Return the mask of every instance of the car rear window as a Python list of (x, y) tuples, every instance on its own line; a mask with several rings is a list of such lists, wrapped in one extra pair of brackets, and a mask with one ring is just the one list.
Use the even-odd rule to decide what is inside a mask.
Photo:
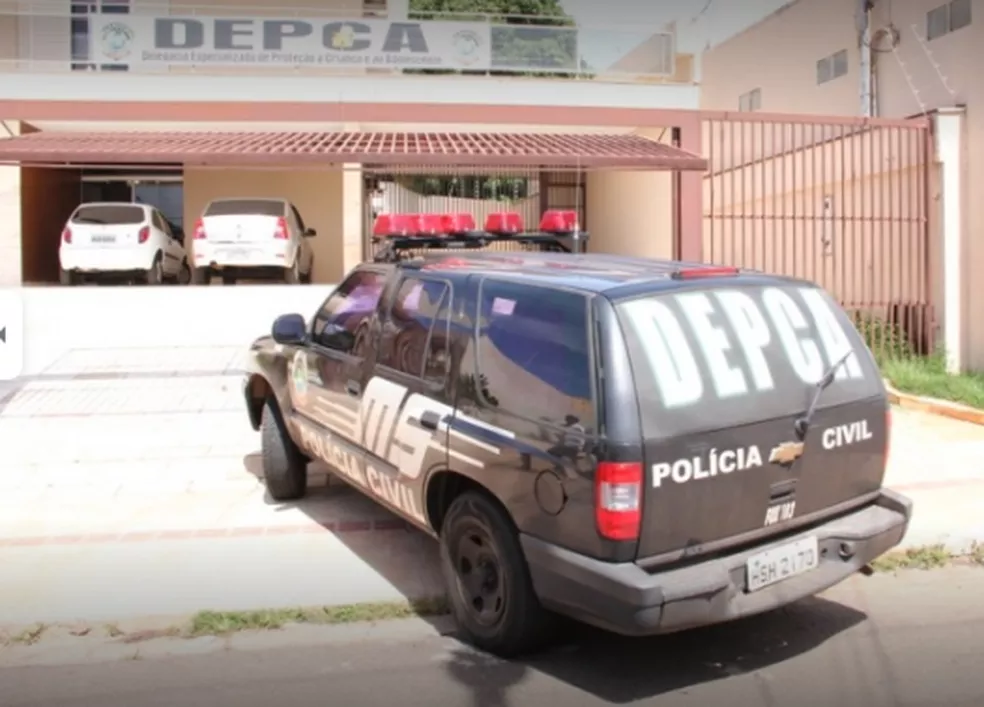
[(92, 205), (80, 207), (71, 218), (73, 223), (82, 225), (87, 224), (114, 225), (135, 225), (145, 222), (145, 211), (141, 207), (124, 205)]
[(285, 207), (282, 201), (263, 199), (237, 199), (213, 201), (207, 208), (203, 216), (250, 215), (256, 215), (277, 217), (285, 215)]
[(872, 397), (881, 391), (880, 378), (872, 356), (845, 313), (824, 290), (811, 285), (779, 283), (774, 285), (717, 286), (705, 289), (657, 293), (615, 304), (626, 338), (642, 411), (644, 431), (647, 437), (665, 437), (731, 427), (803, 413), (808, 406), (821, 376), (847, 354), (832, 384), (823, 392), (818, 409)]

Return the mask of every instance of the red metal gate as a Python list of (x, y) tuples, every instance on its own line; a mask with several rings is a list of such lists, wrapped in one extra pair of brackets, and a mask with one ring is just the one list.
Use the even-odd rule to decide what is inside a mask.
[(704, 113), (702, 140), (709, 167), (704, 183), (703, 251), (705, 260), (798, 277), (816, 282), (831, 292), (854, 317), (877, 355), (928, 354), (935, 338), (930, 282), (929, 182), (932, 163), (930, 120), (899, 120), (757, 114)]

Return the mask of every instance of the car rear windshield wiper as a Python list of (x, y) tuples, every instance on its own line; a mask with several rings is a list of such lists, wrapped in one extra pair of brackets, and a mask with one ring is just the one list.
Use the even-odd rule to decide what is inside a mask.
[(854, 352), (850, 350), (828, 368), (821, 377), (816, 384), (815, 392), (806, 412), (803, 416), (797, 419), (794, 426), (796, 432), (800, 439), (804, 439), (811, 423), (817, 405), (824, 391), (833, 383), (836, 374), (839, 369)]

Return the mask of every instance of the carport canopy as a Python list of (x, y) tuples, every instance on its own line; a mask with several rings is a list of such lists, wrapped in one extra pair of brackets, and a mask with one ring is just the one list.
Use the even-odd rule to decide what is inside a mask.
[(372, 165), (418, 167), (510, 167), (639, 169), (657, 171), (706, 171), (708, 160), (676, 147), (631, 134), (512, 133), (308, 132), (41, 132), (0, 140), (0, 163), (30, 166), (120, 165), (263, 166), (294, 164), (312, 166), (351, 163)]

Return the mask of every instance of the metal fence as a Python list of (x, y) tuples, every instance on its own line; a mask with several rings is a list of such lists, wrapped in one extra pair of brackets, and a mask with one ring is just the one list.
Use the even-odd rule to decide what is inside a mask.
[[(365, 242), (364, 253), (370, 259), (379, 247), (372, 240), (373, 222), (380, 213), (469, 213), (480, 229), (490, 213), (506, 211), (520, 213), (528, 230), (535, 230), (544, 211), (552, 209), (577, 211), (582, 229), (586, 223), (585, 188), (585, 173), (580, 171), (544, 171), (531, 167), (517, 170), (455, 170), (437, 173), (422, 173), (408, 169), (394, 172), (376, 168), (365, 171), (363, 205)], [(526, 250), (530, 247), (517, 243), (494, 243), (481, 250), (510, 252)]]
[(703, 248), (705, 260), (813, 280), (836, 296), (864, 334), (877, 357), (923, 355), (932, 352), (936, 330), (931, 284), (932, 260), (929, 195), (932, 161), (929, 121), (774, 116), (750, 114), (712, 114), (703, 121), (703, 146), (711, 166), (704, 180)]

